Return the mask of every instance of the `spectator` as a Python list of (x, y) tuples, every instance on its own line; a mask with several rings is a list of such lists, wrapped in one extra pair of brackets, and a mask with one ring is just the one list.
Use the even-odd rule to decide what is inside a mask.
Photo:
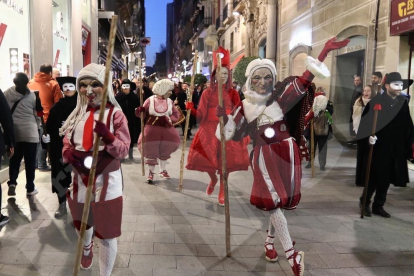
[(122, 92), (121, 86), (121, 82), (119, 80), (115, 79), (114, 79), (113, 84), (114, 95), (116, 95), (121, 92)]
[(57, 68), (53, 68), (52, 71), (52, 77), (55, 81), (58, 77), (61, 77), (61, 73), (59, 69)]
[(352, 120), (353, 109), (355, 102), (362, 94), (362, 84), (361, 77), (359, 76), (355, 76), (354, 79), (354, 87), (355, 87), (351, 100), (350, 108), (351, 112), (349, 128), (350, 134), (353, 139), (355, 139), (356, 135), (356, 134), (353, 130), (353, 118)]
[(203, 92), (202, 87), (202, 85), (197, 85), (195, 90), (193, 94), (192, 100), (194, 104), (194, 108), (197, 109), (198, 107), (199, 102), (201, 98)]
[[(0, 89), (0, 126), (1, 124), (0, 133), (0, 163), (1, 159), (5, 152), (5, 148), (7, 145), (7, 153), (10, 159), (13, 156), (14, 152), (15, 139), (14, 136), (13, 122), (9, 106), (5, 97), (2, 91)], [(9, 218), (0, 213), (0, 227), (8, 223)], [(0, 185), (0, 209), (1, 211), (2, 195), (2, 190)]]
[[(49, 64), (44, 64), (40, 66), (40, 71), (36, 74), (33, 80), (31, 80), (28, 86), (30, 90), (35, 91), (39, 91), (40, 100), (43, 108), (44, 115), (43, 117), (45, 125), (48, 119), (50, 110), (56, 102), (57, 103), (63, 96), (60, 87), (56, 80), (52, 79), (52, 66)], [(42, 148), (39, 143), (37, 154), (38, 162), (37, 166), (40, 171), (50, 171), (51, 169), (47, 164), (46, 160), (47, 156), (47, 150)], [(40, 138), (43, 134), (43, 129), (44, 128), (40, 127)]]
[(37, 130), (36, 113), (36, 95), (28, 89), (27, 85), (29, 81), (27, 75), (23, 73), (17, 73), (14, 79), (15, 86), (11, 87), (3, 93), (11, 110), (14, 126), (15, 136), (16, 142), (14, 156), (10, 159), (9, 174), (10, 179), (8, 182), (9, 187), (8, 196), (16, 196), (15, 192), (20, 165), (23, 157), (25, 162), (27, 196), (31, 196), (38, 193), (34, 183), (35, 175), (35, 168), (37, 144), (39, 143), (39, 135)]
[(379, 72), (374, 72), (371, 78), (372, 89), (375, 94), (381, 94), (385, 91), (382, 90), (382, 73), (378, 71)]
[[(353, 128), (355, 133), (357, 134), (363, 111), (365, 107), (372, 98), (376, 96), (376, 92), (372, 90), (372, 85), (368, 85), (364, 87), (362, 96), (358, 98), (354, 105), (353, 112)], [(356, 173), (356, 177), (355, 184), (360, 187), (364, 187), (366, 167), (366, 162), (367, 162), (366, 158), (368, 155), (368, 145), (359, 143), (357, 145), (357, 152)]]
[[(179, 89), (177, 97), (174, 104), (178, 105), (186, 117), (186, 102), (188, 99), (188, 84), (186, 83), (179, 83), (178, 86)], [(192, 134), (191, 131), (193, 125), (195, 121), (195, 117), (194, 116), (190, 116), (189, 126), (187, 134), (187, 138), (190, 139)], [(184, 137), (185, 127), (185, 121), (181, 124), (182, 130), (183, 135)]]
[(122, 82), (122, 92), (117, 94), (115, 97), (127, 119), (128, 123), (128, 127), (131, 140), (130, 144), (129, 153), (129, 159), (133, 161), (133, 151), (134, 145), (138, 140), (140, 134), (141, 128), (141, 123), (140, 119), (136, 117), (135, 113), (135, 109), (140, 106), (140, 99), (136, 94), (132, 92), (136, 89), (135, 84), (128, 79), (124, 79)]
[[(313, 123), (314, 137), (315, 140), (314, 145), (314, 151), (316, 154), (316, 147), (317, 145), (319, 150), (318, 159), (321, 171), (325, 171), (327, 152), (327, 144), (329, 136), (332, 136), (332, 130), (331, 123), (332, 125), (333, 106), (332, 102), (327, 99), (325, 91), (323, 87), (318, 87), (315, 92), (315, 97), (312, 109), (307, 115), (305, 121), (305, 125), (312, 119), (314, 119)], [(305, 168), (311, 168), (311, 161), (309, 161)], [(309, 139), (311, 146), (313, 140)]]

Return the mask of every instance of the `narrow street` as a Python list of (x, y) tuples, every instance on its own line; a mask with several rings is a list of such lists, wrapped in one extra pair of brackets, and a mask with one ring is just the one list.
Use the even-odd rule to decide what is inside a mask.
[[(293, 275), (277, 237), (275, 246), (279, 254), (279, 262), (273, 263), (266, 262), (263, 245), (267, 234), (268, 213), (261, 211), (250, 205), (249, 199), (252, 182), (252, 172), (239, 172), (230, 175), (230, 197), (232, 258), (225, 258), (224, 209), (217, 205), (218, 188), (210, 198), (205, 193), (208, 174), (185, 170), (184, 193), (178, 193), (180, 150), (169, 161), (168, 169), (172, 178), (166, 181), (155, 178), (155, 185), (146, 185), (139, 162), (123, 164), (124, 182), (124, 201), (122, 235), (118, 240), (118, 255), (112, 275), (167, 276), (205, 275), (212, 276), (241, 276), (254, 275), (268, 276)], [(339, 143), (331, 141), (328, 150), (328, 163), (326, 172), (321, 172), (316, 160), (316, 179), (310, 179), (310, 169), (304, 169), (302, 199), (297, 210), (285, 212), (292, 237), (296, 242), (296, 248), (305, 252), (306, 275), (350, 275), (354, 276), (383, 275), (412, 275), (414, 268), (414, 187), (412, 183), (406, 188), (390, 188), (385, 209), (392, 214), (391, 220), (376, 216), (363, 220), (359, 218), (358, 199), (363, 189), (354, 186), (355, 150), (342, 147)], [(49, 173), (36, 172), (36, 186), (40, 192), (29, 202), (25, 195), (23, 171), (19, 176), (16, 197), (7, 197), (7, 184), (3, 183), (4, 210), (10, 217), (10, 222), (0, 230), (0, 275), (46, 275), (72, 275), (77, 237), (71, 225), (70, 214), (63, 220), (56, 220), (53, 215), (58, 206), (57, 198), (51, 191)], [(96, 245), (93, 268), (89, 271), (81, 271), (80, 275), (99, 275), (98, 249)], [(139, 153), (135, 148), (135, 159), (139, 161)], [(414, 175), (410, 170), (412, 180)]]

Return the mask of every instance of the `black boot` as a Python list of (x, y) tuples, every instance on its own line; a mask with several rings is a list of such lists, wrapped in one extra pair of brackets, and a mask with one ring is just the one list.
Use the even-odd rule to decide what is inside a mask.
[[(368, 217), (372, 217), (372, 211), (371, 213), (370, 203), (367, 202), (366, 206), (365, 207), (364, 216)], [(362, 204), (361, 201), (359, 205), (361, 211), (362, 208)]]
[(61, 203), (60, 204), (58, 209), (55, 213), (55, 218), (57, 219), (61, 218), (65, 215), (67, 214), (66, 201), (65, 201)]
[(373, 214), (378, 215), (385, 218), (389, 218), (392, 216), (381, 207), (373, 207)]

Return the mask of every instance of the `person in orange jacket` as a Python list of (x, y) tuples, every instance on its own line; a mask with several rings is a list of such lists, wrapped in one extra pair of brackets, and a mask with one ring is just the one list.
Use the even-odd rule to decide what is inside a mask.
[[(43, 114), (44, 123), (46, 124), (49, 116), (50, 111), (54, 104), (58, 102), (63, 96), (59, 85), (57, 81), (52, 78), (52, 73), (53, 69), (50, 64), (44, 64), (40, 66), (40, 70), (28, 84), (28, 88), (33, 91), (39, 91), (39, 96), (43, 109), (44, 116)], [(46, 160), (47, 156), (47, 150), (42, 148), (39, 143), (37, 154), (37, 158), (36, 167), (41, 171), (50, 171), (51, 169), (47, 164)], [(39, 130), (39, 135), (41, 138), (43, 134), (43, 130), (42, 126)]]

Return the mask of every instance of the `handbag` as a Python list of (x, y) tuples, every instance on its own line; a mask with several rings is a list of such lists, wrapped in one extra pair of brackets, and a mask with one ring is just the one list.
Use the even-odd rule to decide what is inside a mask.
[(181, 109), (177, 104), (176, 107), (180, 114), (179, 120), (172, 125), (175, 126), (180, 125), (184, 120), (185, 122), (186, 117)]
[(327, 136), (329, 132), (329, 124), (328, 119), (325, 114), (325, 112), (324, 111), (321, 115), (314, 118), (314, 131), (315, 135), (320, 136)]

